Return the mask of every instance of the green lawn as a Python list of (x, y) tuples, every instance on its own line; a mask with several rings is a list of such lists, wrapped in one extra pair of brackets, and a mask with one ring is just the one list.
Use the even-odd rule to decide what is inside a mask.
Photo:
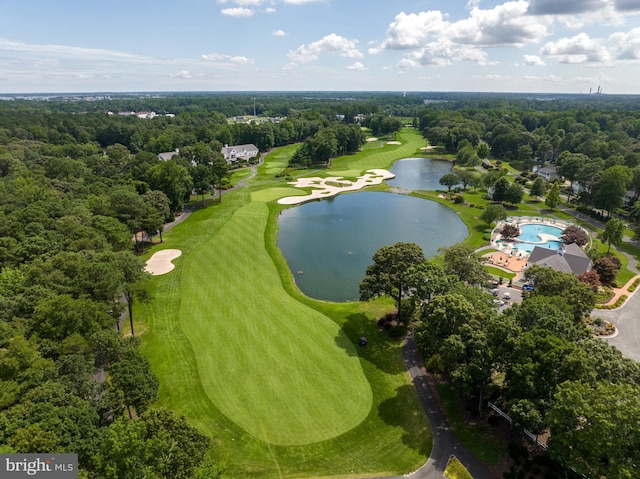
[(471, 475), (461, 462), (454, 456), (450, 458), (444, 473), (444, 477), (448, 479), (474, 479)]
[[(296, 191), (274, 177), (286, 166), (286, 156), (295, 149), (289, 146), (284, 153), (276, 151), (250, 186), (225, 194), (221, 203), (194, 212), (188, 220), (165, 233), (163, 246), (182, 250), (172, 273), (152, 278), (152, 300), (135, 307), (135, 320), (140, 326), (143, 349), (160, 381), (160, 404), (182, 414), (213, 439), (211, 459), (227, 468), (226, 476), (264, 478), (392, 475), (407, 473), (420, 467), (429, 455), (432, 437), (421, 404), (406, 372), (401, 356), (401, 344), (378, 332), (374, 319), (393, 309), (393, 301), (334, 303), (312, 300), (301, 295), (276, 244), (278, 212), (284, 208), (273, 201)], [(371, 167), (391, 166), (394, 147), (402, 155), (424, 142), (417, 133), (404, 135), (411, 147), (386, 145), (363, 161), (356, 154), (325, 173), (338, 176), (335, 170), (358, 174)], [(366, 349), (353, 346), (363, 334), (370, 339)]]

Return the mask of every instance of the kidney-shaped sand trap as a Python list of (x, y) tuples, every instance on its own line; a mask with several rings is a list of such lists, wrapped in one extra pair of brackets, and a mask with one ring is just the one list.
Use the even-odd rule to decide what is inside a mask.
[(182, 251), (175, 249), (166, 249), (154, 253), (151, 258), (147, 262), (145, 268), (146, 271), (153, 275), (160, 275), (168, 273), (176, 267), (172, 262), (172, 261), (182, 255)]

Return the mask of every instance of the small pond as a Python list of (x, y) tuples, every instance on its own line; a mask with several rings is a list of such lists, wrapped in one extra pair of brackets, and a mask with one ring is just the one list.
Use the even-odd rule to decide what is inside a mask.
[(365, 191), (348, 194), (343, 194), (331, 199), (306, 203), (283, 211), (279, 218), (278, 244), (289, 265), (299, 289), (308, 297), (339, 302), (359, 299), (359, 284), (364, 277), (366, 267), (372, 263), (372, 256), (382, 245), (390, 245), (400, 241), (418, 243), (428, 257), (438, 255), (437, 248), (450, 246), (464, 240), (468, 233), (467, 228), (454, 211), (438, 203), (404, 195)]

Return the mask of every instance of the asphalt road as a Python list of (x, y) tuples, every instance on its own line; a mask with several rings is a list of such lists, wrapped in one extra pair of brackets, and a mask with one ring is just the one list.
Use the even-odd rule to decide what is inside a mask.
[(594, 310), (593, 315), (601, 317), (609, 321), (617, 327), (617, 334), (613, 337), (605, 339), (609, 344), (614, 346), (621, 351), (623, 355), (634, 359), (640, 362), (640, 294), (633, 294), (623, 307), (615, 310)]
[(429, 420), (433, 436), (433, 445), (430, 457), (423, 467), (412, 473), (404, 476), (396, 476), (388, 479), (399, 479), (403, 478), (420, 479), (442, 479), (446, 466), (451, 455), (455, 455), (467, 469), (475, 479), (493, 479), (492, 475), (486, 469), (483, 464), (460, 443), (451, 428), (435, 397), (426, 375), (422, 360), (415, 344), (412, 334), (409, 335), (403, 351), (403, 356), (408, 369)]

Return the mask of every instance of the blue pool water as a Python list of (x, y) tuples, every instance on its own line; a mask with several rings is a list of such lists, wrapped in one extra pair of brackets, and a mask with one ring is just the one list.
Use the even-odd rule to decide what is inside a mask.
[(553, 236), (559, 238), (562, 234), (563, 229), (554, 226), (535, 224), (525, 224), (520, 226), (522, 233), (517, 237), (520, 241), (514, 244), (514, 249), (521, 251), (531, 252), (535, 246), (541, 247), (553, 250), (557, 250), (562, 243), (562, 241), (556, 241), (552, 240), (546, 241), (539, 236), (540, 233)]

